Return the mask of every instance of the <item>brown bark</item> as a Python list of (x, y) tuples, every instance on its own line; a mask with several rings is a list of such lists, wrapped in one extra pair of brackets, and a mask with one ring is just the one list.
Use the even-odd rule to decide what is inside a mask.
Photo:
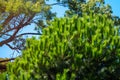
[[(4, 40), (0, 42), (0, 46), (2, 46), (11, 42), (16, 38), (17, 34), (21, 28), (24, 28), (22, 27), (26, 26), (30, 24), (32, 19), (33, 19), (35, 15), (33, 13), (33, 15), (26, 19), (25, 20), (25, 15), (23, 18), (19, 24), (19, 25), (14, 27), (12, 30), (14, 30), (14, 32), (9, 38)], [(7, 20), (4, 22), (8, 23), (9, 20), (11, 20), (11, 16), (10, 19)], [(6, 33), (8, 32), (3, 32), (5, 33), (3, 35)], [(8, 44), (7, 46), (9, 47)], [(7, 31), (9, 32), (11, 31)], [(4, 25), (4, 24), (3, 23), (3, 25)], [(23, 34), (22, 33), (22, 35), (23, 35)]]
[(11, 59), (0, 60), (0, 63), (5, 62), (12, 61), (10, 60), (15, 60), (15, 58), (9, 58)]
[[(15, 58), (12, 58), (8, 59), (0, 60), (0, 72), (2, 72), (6, 71), (7, 67), (8, 66), (6, 66), (9, 61), (14, 60), (15, 60)], [(5, 64), (2, 64), (3, 63)]]

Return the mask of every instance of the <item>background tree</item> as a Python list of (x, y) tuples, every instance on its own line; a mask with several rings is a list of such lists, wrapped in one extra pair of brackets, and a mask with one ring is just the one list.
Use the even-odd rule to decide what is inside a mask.
[(112, 13), (112, 9), (110, 5), (108, 3), (106, 6), (105, 1), (106, 0), (55, 0), (59, 2), (52, 5), (61, 5), (69, 8), (66, 12), (65, 16), (67, 16), (71, 17), (75, 14), (76, 14), (82, 17), (83, 14), (85, 13), (89, 14), (91, 10), (95, 13), (99, 13), (108, 15), (108, 18), (110, 18), (114, 20), (115, 21), (114, 24), (116, 25), (120, 25), (120, 18), (117, 16), (113, 16)]
[[(41, 35), (40, 30), (41, 28), (45, 27), (46, 23), (44, 22), (51, 20), (54, 15), (55, 17), (55, 13), (52, 13), (50, 10), (51, 7), (48, 5), (46, 5), (45, 0), (0, 0), (0, 47), (3, 47), (1, 46), (6, 45), (13, 50), (20, 51), (24, 49), (25, 47), (26, 37), (23, 35)], [(2, 72), (6, 70), (6, 64), (12, 59), (12, 60), (16, 58), (7, 59), (5, 59), (1, 58), (0, 63), (0, 71), (2, 71)], [(31, 27), (29, 28), (35, 27), (36, 33), (31, 32), (27, 32), (23, 33), (20, 31), (25, 30), (24, 27)], [(35, 26), (30, 26), (31, 24), (35, 24)]]
[(66, 15), (70, 16), (76, 14), (80, 16), (83, 16), (81, 15), (85, 13), (89, 14), (89, 13), (91, 10), (95, 13), (103, 13), (101, 14), (105, 13), (103, 14), (107, 13), (111, 13), (112, 12), (111, 9), (109, 5), (105, 6), (104, 3), (105, 3), (104, 0), (56, 0), (58, 1), (66, 5), (68, 5), (66, 6), (70, 9), (66, 11)]
[(52, 16), (53, 16), (55, 15), (50, 12), (50, 6), (46, 5), (44, 0), (0, 0), (0, 47), (4, 46), (2, 45), (7, 45), (9, 48), (17, 50), (20, 50), (24, 48), (25, 40), (22, 36), (25, 35), (40, 35), (41, 33), (37, 32), (39, 33), (20, 33), (21, 30), (25, 27), (32, 24), (32, 23), (36, 23), (39, 27), (42, 26), (44, 26), (42, 20), (50, 20)]
[(114, 21), (107, 16), (106, 14), (94, 13), (93, 14), (92, 10), (90, 14), (85, 14), (84, 13), (82, 17), (75, 16), (71, 18), (65, 18), (57, 19), (56, 17), (49, 27), (43, 29), (43, 35), (41, 35), (40, 40), (36, 40), (35, 38), (29, 39), (28, 39), (26, 44), (26, 48), (23, 52), (22, 56), (21, 57), (16, 59), (14, 63), (8, 65), (8, 77), (10, 80), (14, 80), (18, 79), (23, 80), (28, 80), (32, 79), (41, 80), (86, 80), (103, 80), (103, 79), (107, 80), (111, 79), (118, 80), (120, 79), (120, 74), (119, 76), (120, 67), (119, 69), (120, 64), (119, 59), (120, 61), (120, 48), (119, 50), (120, 44), (120, 38), (119, 34), (120, 26), (116, 27), (114, 27)]

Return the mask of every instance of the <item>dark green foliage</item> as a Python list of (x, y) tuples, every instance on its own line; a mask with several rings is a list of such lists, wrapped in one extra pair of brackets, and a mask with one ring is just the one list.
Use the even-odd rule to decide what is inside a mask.
[(89, 15), (84, 13), (83, 17), (79, 18), (78, 16), (75, 16), (71, 18), (60, 18), (62, 19), (55, 18), (49, 27), (43, 29), (43, 34), (38, 41), (36, 38), (28, 39), (26, 44), (26, 48), (23, 52), (22, 56), (21, 57), (16, 59), (14, 63), (8, 65), (8, 75), (10, 79), (11, 80), (119, 80), (120, 78), (120, 73), (119, 75), (120, 69), (120, 61), (119, 63), (120, 57), (120, 27), (118, 26), (114, 26), (114, 22), (110, 18), (109, 20), (108, 15), (104, 14), (103, 15), (99, 14), (93, 14), (92, 11)]
[(92, 11), (97, 14), (100, 14), (98, 13), (103, 14), (109, 15), (108, 16), (108, 18), (110, 18), (114, 20), (114, 24), (116, 25), (120, 25), (120, 18), (117, 16), (113, 16), (112, 13), (112, 9), (110, 5), (109, 4), (105, 4), (105, 0), (55, 0), (62, 3), (63, 5), (68, 7), (68, 9), (65, 14), (65, 16), (69, 16), (70, 17), (76, 14), (80, 17), (84, 16), (82, 15), (86, 13), (89, 14), (90, 12), (91, 11)]
[(85, 13), (89, 14), (91, 10), (95, 13), (98, 13), (110, 15), (112, 12), (110, 5), (105, 5), (105, 1), (103, 0), (59, 0), (59, 2), (63, 3), (65, 5), (66, 4), (69, 9), (69, 10), (66, 11), (66, 16), (70, 16), (76, 14), (80, 16), (81, 16)]

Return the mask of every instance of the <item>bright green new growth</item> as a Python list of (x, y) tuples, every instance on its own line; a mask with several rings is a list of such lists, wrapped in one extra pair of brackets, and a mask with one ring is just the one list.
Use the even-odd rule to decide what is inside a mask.
[(120, 58), (120, 35), (119, 37), (120, 32), (120, 30), (119, 32), (120, 27), (114, 27), (114, 22), (105, 15), (97, 14), (92, 14), (88, 15), (84, 14), (83, 17), (79, 18), (80, 17), (75, 16), (71, 18), (59, 18), (61, 19), (56, 18), (52, 21), (50, 26), (44, 29), (43, 30), (43, 35), (39, 37), (41, 38), (38, 40), (34, 38), (30, 39), (27, 40), (26, 48), (23, 52), (22, 56), (19, 58), (15, 60), (15, 62), (8, 65), (8, 76), (10, 80), (100, 80), (104, 79), (107, 80), (112, 78), (116, 79), (120, 79), (118, 72), (120, 64), (119, 60)]

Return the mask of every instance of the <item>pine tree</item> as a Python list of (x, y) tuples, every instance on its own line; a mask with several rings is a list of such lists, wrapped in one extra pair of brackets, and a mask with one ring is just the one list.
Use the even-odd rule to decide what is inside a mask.
[(46, 28), (43, 29), (43, 35), (39, 37), (41, 38), (38, 40), (33, 37), (32, 39), (28, 39), (27, 41), (26, 48), (23, 52), (22, 56), (21, 57), (16, 59), (13, 63), (8, 65), (8, 78), (11, 80), (17, 80), (15, 79), (24, 80), (32, 80), (30, 79), (37, 80), (103, 80), (103, 79), (107, 80), (111, 79), (114, 80), (118, 80), (120, 77), (119, 73), (120, 67), (119, 69), (120, 64), (119, 59), (120, 61), (120, 54), (119, 56), (120, 51), (119, 46), (120, 48), (120, 38), (119, 34), (120, 26), (116, 27), (114, 27), (114, 22), (112, 19), (108, 18), (106, 14), (100, 15), (102, 14), (96, 14), (91, 11), (92, 12), (88, 15), (89, 14), (84, 14), (83, 17), (73, 16), (75, 17), (69, 18), (59, 18), (61, 19), (55, 18), (51, 24), (51, 25)]
[[(22, 36), (25, 35), (33, 34), (34, 35), (40, 35), (40, 33), (31, 33), (33, 32), (27, 33), (21, 33), (20, 31), (25, 27), (31, 25), (32, 23), (37, 24), (40, 28), (40, 26), (44, 26), (39, 23), (40, 19), (42, 22), (42, 20), (46, 21), (44, 20), (50, 20), (51, 17), (54, 16), (51, 12), (51, 16), (49, 13), (50, 13), (50, 6), (46, 5), (44, 0), (0, 0), (0, 47), (4, 46), (2, 45), (6, 45), (10, 48), (16, 50), (20, 50), (24, 48), (25, 40)], [(49, 17), (49, 18), (46, 17), (50, 16)]]

